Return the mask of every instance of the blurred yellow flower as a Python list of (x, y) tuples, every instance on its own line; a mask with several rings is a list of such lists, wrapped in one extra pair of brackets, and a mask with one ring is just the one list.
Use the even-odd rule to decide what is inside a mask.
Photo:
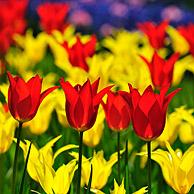
[(15, 130), (18, 124), (19, 123), (15, 120), (13, 118), (9, 112), (8, 109), (7, 105), (5, 104), (0, 103), (0, 136), (0, 154), (3, 153), (4, 153), (8, 150), (11, 145), (13, 141)]
[(104, 121), (105, 117), (104, 112), (100, 106), (100, 109), (99, 109), (96, 121), (94, 125), (91, 129), (84, 132), (83, 140), (84, 144), (85, 144), (90, 147), (94, 147), (98, 145), (101, 139), (103, 133), (104, 125)]
[(193, 62), (194, 64), (194, 60), (193, 56), (189, 55), (185, 57), (181, 59), (180, 59), (175, 63), (173, 75), (173, 85), (178, 85), (181, 81), (183, 77), (186, 70), (190, 71), (190, 72), (194, 73), (194, 67)]
[(25, 35), (21, 35), (17, 34), (14, 36), (14, 39), (19, 46), (23, 49), (25, 53), (28, 57), (29, 59), (35, 63), (39, 62), (44, 57), (47, 45), (47, 37), (48, 35), (44, 32), (39, 33), (36, 37), (33, 36), (33, 32), (32, 30), (28, 30)]
[[(117, 153), (112, 154), (109, 160), (107, 162), (104, 158), (104, 154), (103, 151), (96, 152), (94, 152), (94, 154), (90, 162), (86, 157), (83, 156), (82, 161), (82, 185), (87, 185), (89, 180), (91, 168), (91, 164), (93, 168), (92, 180), (91, 189), (92, 190), (96, 191), (102, 189), (106, 184), (110, 175), (112, 170), (112, 166), (117, 162)], [(74, 152), (70, 153), (70, 155), (74, 157), (77, 161), (78, 159), (78, 153)]]
[(155, 150), (157, 151), (152, 152), (152, 159), (157, 162), (160, 166), (161, 167), (164, 178), (168, 185), (172, 187), (177, 193), (182, 194), (188, 194), (191, 188), (194, 183), (194, 145), (192, 145), (182, 156), (182, 151), (178, 149), (175, 152), (171, 147), (170, 145), (167, 141), (166, 146), (168, 150), (169, 151), (164, 151), (160, 149)]
[(173, 27), (169, 25), (167, 29), (167, 32), (171, 40), (172, 46), (175, 52), (179, 52), (182, 55), (186, 54), (189, 50), (189, 46), (187, 42), (181, 34)]
[(112, 80), (123, 90), (128, 90), (128, 87), (126, 83), (130, 83), (135, 87), (142, 91), (149, 85), (152, 83), (151, 80), (148, 67), (143, 62), (140, 58), (139, 55), (143, 55), (147, 57), (150, 60), (152, 56), (154, 51), (152, 47), (148, 44), (148, 41), (145, 36), (141, 35), (141, 33), (137, 32), (130, 32), (123, 30), (121, 30), (114, 35), (114, 37), (106, 37), (104, 41), (103, 42), (104, 46), (110, 50), (114, 55), (113, 63), (109, 74), (110, 74), (111, 81)]

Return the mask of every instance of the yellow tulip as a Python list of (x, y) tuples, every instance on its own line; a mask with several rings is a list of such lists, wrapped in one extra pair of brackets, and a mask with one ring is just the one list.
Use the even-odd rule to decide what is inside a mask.
[(160, 149), (156, 150), (157, 151), (152, 152), (152, 159), (157, 162), (160, 166), (161, 167), (164, 178), (168, 185), (172, 187), (177, 193), (182, 194), (188, 194), (191, 188), (194, 183), (194, 145), (193, 145), (183, 154), (182, 155), (182, 151), (178, 149), (175, 151), (171, 148), (170, 144), (167, 142), (166, 144), (168, 151), (164, 151)]
[[(32, 179), (33, 179), (38, 182), (39, 182), (39, 174), (37, 174), (37, 168), (39, 168), (43, 170), (44, 172), (44, 169), (48, 171), (48, 173), (52, 172), (53, 173), (52, 167), (54, 163), (55, 158), (62, 152), (73, 148), (77, 148), (77, 146), (75, 145), (67, 145), (61, 148), (54, 154), (53, 155), (52, 147), (61, 137), (62, 136), (58, 136), (50, 141), (43, 147), (41, 149), (37, 149), (35, 145), (33, 144), (32, 144), (29, 158), (27, 170)], [(21, 142), (20, 145), (23, 151), (24, 157), (26, 159), (28, 151), (30, 145), (30, 141), (26, 140), (25, 139), (25, 143)]]
[(6, 104), (4, 106), (1, 102), (0, 104), (0, 137), (0, 154), (3, 153), (4, 153), (8, 150), (11, 145), (13, 141), (15, 130), (18, 124), (18, 122), (14, 120), (10, 113), (9, 114), (8, 108)]
[(168, 34), (171, 40), (172, 46), (175, 52), (179, 52), (182, 55), (186, 54), (189, 50), (189, 46), (187, 42), (184, 38), (176, 29), (171, 26), (168, 26), (167, 31)]
[(34, 61), (32, 62), (36, 63), (42, 60), (45, 54), (47, 45), (47, 34), (43, 32), (39, 33), (35, 38), (33, 35), (33, 34), (32, 30), (28, 30), (24, 36), (22, 35), (16, 34), (14, 37), (14, 39), (18, 45), (22, 48), (27, 56), (28, 56), (29, 60)]
[[(117, 162), (117, 153), (112, 154), (109, 160), (107, 162), (104, 158), (104, 154), (103, 151), (96, 152), (94, 152), (94, 154), (90, 162), (86, 157), (83, 156), (82, 161), (82, 185), (87, 185), (89, 180), (91, 168), (91, 164), (93, 168), (92, 180), (91, 189), (91, 190), (96, 191), (96, 192), (101, 189), (105, 186), (107, 182), (112, 170), (112, 166)], [(74, 157), (77, 161), (78, 159), (78, 154), (79, 153), (73, 152), (69, 154)]]
[(126, 192), (125, 188), (124, 187), (124, 178), (122, 181), (121, 185), (119, 186), (114, 178), (114, 190), (109, 193), (112, 194), (125, 194)]
[(41, 166), (34, 164), (37, 175), (38, 181), (43, 189), (47, 194), (54, 194), (52, 193), (59, 194), (67, 194), (69, 190), (74, 174), (75, 170), (77, 169), (76, 162), (75, 160), (71, 161), (66, 165), (64, 164), (60, 167), (58, 168), (56, 172), (55, 172), (53, 168), (49, 167), (46, 162), (46, 158), (45, 157)]
[[(117, 184), (116, 180), (114, 180), (114, 190), (109, 193), (112, 194), (125, 194), (126, 192), (125, 188), (124, 187), (124, 180), (122, 180), (122, 182), (120, 186)], [(144, 194), (148, 192), (147, 187), (144, 187), (139, 190), (133, 193), (134, 194)]]
[(173, 85), (178, 85), (181, 81), (183, 77), (186, 70), (190, 71), (190, 72), (194, 73), (194, 65), (193, 67), (194, 60), (193, 56), (189, 55), (185, 57), (181, 59), (180, 59), (175, 63), (173, 75)]

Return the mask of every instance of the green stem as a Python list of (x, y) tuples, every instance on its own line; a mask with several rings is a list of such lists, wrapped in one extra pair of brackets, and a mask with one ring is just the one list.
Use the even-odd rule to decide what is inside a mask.
[(151, 194), (151, 141), (148, 141), (147, 144), (148, 159), (148, 194)]
[(128, 139), (126, 140), (125, 151), (125, 182), (126, 194), (129, 194), (129, 175), (128, 160)]
[(0, 173), (0, 181), (1, 179), (0, 184), (0, 188), (3, 194), (4, 187), (4, 183), (5, 179), (4, 181), (5, 171), (4, 163), (5, 159), (5, 155), (6, 154), (2, 153), (0, 155), (0, 170), (1, 168)]
[(120, 132), (118, 132), (117, 135), (117, 146), (118, 160), (118, 184), (120, 184), (121, 183), (120, 178), (121, 180), (120, 169)]
[(83, 140), (83, 132), (80, 132), (79, 148), (79, 154), (78, 169), (78, 175), (77, 190), (77, 194), (80, 194), (81, 184), (81, 174), (82, 160), (82, 154)]
[(21, 122), (19, 122), (19, 126), (17, 130), (16, 128), (16, 137), (17, 139), (15, 152), (14, 161), (13, 167), (12, 182), (12, 194), (15, 194), (16, 193), (16, 189), (15, 186), (16, 188), (17, 174), (17, 164), (19, 149), (20, 140), (21, 136), (22, 127), (23, 123)]
[(125, 166), (128, 166), (128, 139), (126, 140), (125, 151)]
[(29, 147), (27, 155), (24, 169), (21, 183), (19, 193), (20, 194), (24, 193), (23, 192), (24, 182), (26, 173), (27, 167), (28, 162), (30, 153), (32, 142), (31, 142)]

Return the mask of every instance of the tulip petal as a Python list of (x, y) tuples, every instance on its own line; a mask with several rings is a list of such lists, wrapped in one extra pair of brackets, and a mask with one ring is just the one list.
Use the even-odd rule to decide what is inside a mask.
[[(30, 112), (32, 105), (31, 98), (29, 95), (28, 97), (24, 99), (17, 104), (17, 111), (18, 115), (16, 115), (16, 119), (21, 120), (30, 120), (33, 118), (29, 118), (32, 116), (29, 116), (29, 112)], [(17, 118), (18, 117), (20, 118)]]
[(166, 111), (166, 110), (168, 106), (168, 105), (174, 96), (181, 90), (183, 89), (179, 88), (175, 90), (169, 94), (165, 97), (163, 106), (163, 110)]
[(110, 89), (114, 86), (112, 85), (113, 86), (109, 86), (103, 89), (97, 94), (94, 96), (93, 101), (93, 105), (96, 106), (100, 104), (102, 100), (102, 99), (107, 92), (111, 90)]
[(148, 86), (145, 90), (139, 101), (139, 103), (138, 103), (140, 108), (147, 117), (148, 115), (148, 114), (151, 108), (156, 101), (155, 94), (154, 96), (153, 90), (151, 86)]
[(96, 81), (92, 83), (92, 94), (94, 97), (97, 93), (98, 88), (100, 79), (100, 76)]
[(62, 89), (63, 89), (66, 96), (66, 99), (70, 102), (74, 102), (74, 103), (76, 102), (79, 95), (78, 94), (78, 93), (74, 87), (67, 81), (65, 82), (63, 78), (61, 78), (59, 82), (60, 82), (61, 87), (62, 85)]
[(148, 124), (148, 119), (144, 113), (143, 113), (139, 107), (140, 106), (137, 106), (132, 116), (134, 130), (135, 130), (137, 135), (143, 138), (144, 138), (144, 131), (145, 131)]
[(77, 127), (77, 128), (81, 128), (83, 123), (82, 123), (84, 115), (84, 107), (82, 103), (82, 100), (79, 98), (81, 97), (79, 97), (76, 104), (75, 103), (74, 113), (74, 117), (75, 123)]
[(132, 102), (131, 106), (133, 106), (130, 108), (135, 109), (140, 99), (140, 95), (137, 89), (134, 89), (131, 84), (128, 84), (130, 90), (131, 98), (131, 102)]
[(92, 102), (92, 90), (91, 85), (89, 80), (87, 80), (81, 88), (80, 93), (80, 98), (82, 105), (84, 109), (83, 116), (83, 121), (81, 122), (86, 123), (87, 123), (88, 119), (89, 118), (92, 111), (91, 112)]
[(154, 138), (158, 137), (162, 132), (164, 128), (165, 122), (166, 114), (162, 112), (161, 108), (157, 101), (156, 101), (150, 110), (148, 114), (149, 122), (154, 134), (153, 135)]
[(41, 92), (40, 100), (40, 104), (46, 96), (54, 90), (58, 88), (59, 88), (59, 86), (56, 86), (49, 88), (42, 93)]

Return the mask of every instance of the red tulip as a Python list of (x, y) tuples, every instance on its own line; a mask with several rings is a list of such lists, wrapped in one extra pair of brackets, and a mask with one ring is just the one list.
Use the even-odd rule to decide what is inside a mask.
[(68, 25), (67, 21), (66, 23), (66, 18), (69, 10), (69, 6), (65, 3), (51, 3), (47, 2), (38, 6), (37, 11), (38, 14), (40, 18), (40, 25), (43, 30), (50, 34), (54, 30), (58, 30), (63, 32), (64, 30)]
[(166, 30), (168, 26), (168, 22), (166, 21), (161, 22), (159, 25), (157, 25), (152, 22), (148, 22), (140, 23), (137, 25), (140, 30), (144, 32), (147, 36), (149, 40), (149, 41), (153, 48), (158, 49), (162, 48), (164, 46), (164, 42), (166, 34)]
[(97, 41), (95, 35), (91, 36), (90, 40), (84, 44), (83, 44), (78, 36), (76, 38), (76, 43), (71, 47), (69, 47), (67, 42), (65, 42), (64, 41), (63, 46), (67, 51), (69, 56), (69, 60), (73, 67), (74, 66), (79, 67), (87, 71), (89, 70), (89, 68), (87, 64), (86, 59), (88, 57), (92, 57), (94, 55), (95, 51), (96, 41)]
[(141, 57), (145, 62), (148, 66), (149, 68), (152, 80), (153, 83), (155, 87), (160, 89), (161, 88), (165, 86), (173, 84), (172, 83), (173, 74), (174, 66), (175, 62), (177, 61), (179, 57), (179, 53), (175, 53), (167, 60), (165, 60), (158, 55), (157, 52), (154, 52), (154, 54), (150, 63), (145, 57), (141, 56)]
[(178, 29), (179, 33), (186, 39), (188, 43), (190, 48), (189, 49), (191, 54), (194, 56), (194, 40), (193, 36), (194, 32), (194, 24), (190, 24), (187, 26), (179, 26)]
[(21, 78), (17, 76), (16, 77), (12, 77), (12, 75), (8, 72), (7, 74), (9, 79), (10, 85), (8, 92), (8, 103), (9, 109), (13, 117), (20, 122), (25, 122), (31, 120), (35, 116), (40, 105), (44, 98), (51, 92), (55, 89), (58, 88), (57, 86), (50, 88), (41, 93), (42, 79), (37, 75), (26, 82)]
[(107, 87), (102, 90), (98, 93), (97, 92), (98, 87), (99, 83), (99, 79), (97, 80), (92, 84), (91, 84), (89, 80), (86, 81), (83, 86), (77, 84), (74, 88), (67, 80), (66, 82), (61, 77), (60, 82), (66, 96), (66, 113), (67, 119), (70, 125), (78, 131), (82, 132), (89, 129), (94, 125), (97, 115), (99, 105), (101, 102), (104, 95), (109, 91), (112, 86)]
[(168, 92), (168, 87), (163, 87), (161, 90), (160, 94), (155, 94), (151, 86), (147, 87), (142, 95), (140, 95), (137, 89), (134, 89), (129, 83), (130, 93), (130, 100), (128, 101), (130, 106), (131, 112), (131, 116), (134, 130), (137, 135), (138, 136), (142, 139), (146, 141), (150, 141), (160, 136), (164, 129), (166, 117), (167, 107), (171, 100), (178, 91), (180, 91), (180, 88), (175, 90), (166, 96), (167, 90)]
[(128, 128), (130, 121), (130, 110), (128, 102), (126, 101), (124, 96), (125, 94), (125, 92), (123, 91), (119, 91), (115, 93), (111, 92), (106, 93), (108, 94), (108, 96), (106, 104), (103, 102), (102, 103), (105, 113), (106, 117), (107, 125), (108, 123), (109, 128), (115, 131), (120, 131), (124, 129)]

